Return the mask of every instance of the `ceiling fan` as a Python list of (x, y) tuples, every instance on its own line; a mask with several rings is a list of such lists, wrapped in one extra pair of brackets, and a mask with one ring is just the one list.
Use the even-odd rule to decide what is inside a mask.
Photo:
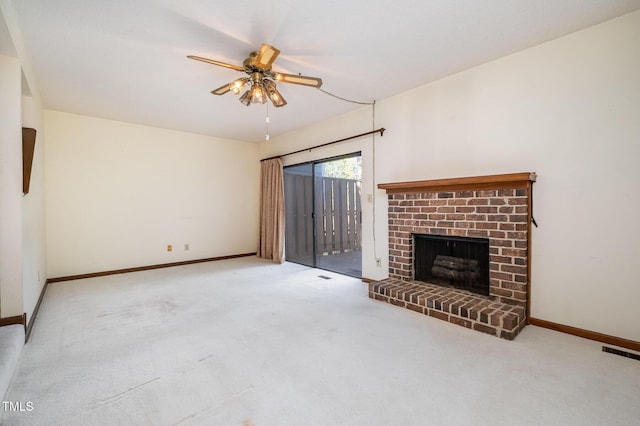
[(290, 83), (318, 88), (322, 85), (322, 80), (318, 78), (272, 71), (272, 65), (281, 51), (272, 45), (262, 44), (259, 50), (250, 53), (241, 66), (226, 63), (198, 56), (189, 55), (188, 58), (244, 72), (249, 76), (239, 78), (210, 92), (216, 95), (223, 95), (229, 92), (238, 94), (247, 86), (247, 91), (239, 98), (240, 102), (247, 106), (253, 103), (265, 103), (269, 99), (276, 108), (288, 104), (276, 88), (276, 82)]

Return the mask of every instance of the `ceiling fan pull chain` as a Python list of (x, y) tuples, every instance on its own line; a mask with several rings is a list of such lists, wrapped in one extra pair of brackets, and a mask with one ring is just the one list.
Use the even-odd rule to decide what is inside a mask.
[(266, 129), (265, 140), (267, 140), (267, 142), (270, 138), (269, 131), (269, 125), (270, 121), (269, 114), (269, 105), (270, 104), (266, 103), (266, 117), (265, 121)]

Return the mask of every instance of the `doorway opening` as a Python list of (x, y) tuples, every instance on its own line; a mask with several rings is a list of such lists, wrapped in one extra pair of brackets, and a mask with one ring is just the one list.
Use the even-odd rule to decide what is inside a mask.
[(284, 167), (285, 215), (285, 256), (288, 261), (360, 278), (362, 274), (361, 233), (361, 153), (353, 154)]

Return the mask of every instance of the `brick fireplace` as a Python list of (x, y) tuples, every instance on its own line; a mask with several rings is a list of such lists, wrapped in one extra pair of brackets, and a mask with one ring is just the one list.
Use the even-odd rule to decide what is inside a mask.
[[(531, 187), (536, 178), (535, 173), (516, 173), (502, 175), (379, 184), (388, 193), (389, 245), (389, 278), (369, 284), (369, 297), (469, 328), (510, 340), (514, 339), (527, 322), (529, 308), (529, 285), (531, 229)], [(488, 243), (488, 295), (472, 292), (434, 279), (416, 280), (416, 239), (435, 235), (439, 239), (450, 237), (455, 246), (457, 240), (475, 240)], [(452, 256), (454, 270), (440, 270), (440, 276), (472, 274), (460, 271), (463, 260)]]

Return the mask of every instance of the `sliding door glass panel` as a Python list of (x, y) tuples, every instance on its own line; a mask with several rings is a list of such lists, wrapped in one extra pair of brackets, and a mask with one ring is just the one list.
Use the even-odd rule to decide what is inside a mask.
[(284, 167), (285, 215), (285, 256), (288, 261), (314, 267), (313, 204), (313, 163)]
[(361, 242), (361, 157), (360, 155), (315, 163), (314, 178), (315, 189), (314, 194), (316, 243), (315, 247), (316, 259), (316, 267), (360, 278), (362, 272)]

